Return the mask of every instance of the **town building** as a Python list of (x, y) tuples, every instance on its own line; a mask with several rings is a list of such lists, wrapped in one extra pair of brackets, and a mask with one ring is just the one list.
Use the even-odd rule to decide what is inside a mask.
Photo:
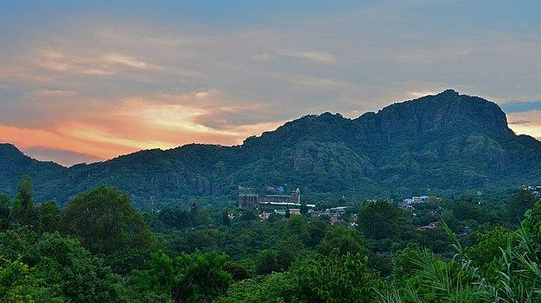
[[(298, 188), (289, 195), (262, 195), (251, 193), (239, 193), (239, 208), (244, 209), (267, 208), (271, 209), (280, 208), (299, 208), (301, 205), (301, 199), (300, 190)], [(312, 208), (316, 206), (312, 204), (308, 204), (307, 207)]]
[(296, 215), (301, 215), (300, 209), (289, 209), (289, 213), (291, 216)]

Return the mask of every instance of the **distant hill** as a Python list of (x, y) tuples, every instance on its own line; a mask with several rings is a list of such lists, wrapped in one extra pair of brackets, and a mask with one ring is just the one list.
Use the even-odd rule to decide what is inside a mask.
[(451, 89), (442, 93), (388, 106), (376, 113), (369, 112), (355, 119), (347, 119), (338, 114), (309, 115), (285, 124), (274, 131), (246, 139), (242, 145), (230, 147), (211, 145), (192, 144), (169, 150), (145, 150), (99, 163), (65, 168), (55, 164), (31, 159), (9, 144), (0, 145), (0, 190), (11, 194), (15, 192), (19, 178), (24, 174), (34, 177), (38, 199), (53, 199), (63, 203), (73, 195), (101, 184), (115, 185), (124, 191), (130, 192), (138, 205), (142, 206), (153, 197), (158, 200), (173, 200), (191, 196), (234, 196), (239, 185), (262, 189), (270, 185), (280, 185), (290, 189), (300, 187), (303, 193), (330, 193), (340, 195), (355, 195), (359, 197), (405, 195), (435, 191), (481, 190), (501, 186), (509, 187), (539, 180), (541, 169), (541, 143), (530, 136), (517, 136), (508, 127), (505, 114), (496, 104), (481, 98), (459, 94)]

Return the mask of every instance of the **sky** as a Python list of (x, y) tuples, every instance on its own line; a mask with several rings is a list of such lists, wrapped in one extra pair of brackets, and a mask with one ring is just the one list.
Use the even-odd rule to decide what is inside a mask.
[(190, 143), (239, 144), (247, 137), (274, 129), (287, 121), (309, 114), (337, 112), (352, 119), (367, 111), (376, 111), (390, 104), (451, 88), (465, 94), (481, 96), (499, 104), (506, 113), (511, 127), (515, 132), (541, 138), (541, 1), (444, 0), (362, 1), (281, 0), (273, 1), (241, 0), (91, 1), (3, 0), (0, 6), (0, 142), (13, 143), (28, 155), (41, 160), (51, 160), (67, 166), (77, 163), (100, 161), (143, 149), (158, 148), (166, 149)]

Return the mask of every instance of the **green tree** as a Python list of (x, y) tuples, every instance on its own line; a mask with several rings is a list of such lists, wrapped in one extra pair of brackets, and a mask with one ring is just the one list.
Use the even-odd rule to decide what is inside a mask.
[(286, 224), (286, 235), (288, 236), (297, 235), (301, 241), (306, 245), (310, 240), (310, 235), (309, 226), (305, 218), (299, 215), (295, 215), (288, 220)]
[(34, 208), (33, 189), (33, 185), (32, 180), (29, 176), (25, 176), (21, 181), (18, 188), (18, 192), (15, 198), (13, 207), (12, 212), (13, 218), (15, 222), (21, 225), (34, 225)]
[(502, 253), (502, 249), (507, 247), (509, 245), (515, 246), (516, 244), (515, 234), (501, 227), (498, 227), (484, 233), (478, 233), (474, 236), (478, 242), (474, 245), (465, 248), (465, 253), (467, 258), (472, 261), (472, 265), (478, 267), (482, 272), (485, 277), (495, 280), (502, 265), (501, 261)]
[(522, 224), (527, 234), (534, 238), (537, 244), (537, 245), (541, 244), (541, 199), (534, 204), (533, 208), (527, 211), (526, 212), (524, 219), (522, 222)]
[(359, 254), (362, 256), (368, 256), (368, 251), (365, 246), (365, 241), (363, 235), (358, 231), (342, 226), (336, 226), (338, 227), (333, 227), (327, 232), (317, 248), (319, 252), (325, 255), (329, 255), (333, 250), (337, 250), (340, 255), (344, 255), (348, 254), (354, 255)]
[(68, 203), (65, 213), (65, 220), (68, 233), (80, 238), (87, 249), (98, 254), (111, 254), (127, 248), (141, 248), (153, 245), (155, 239), (143, 220), (142, 216), (135, 211), (129, 203), (129, 196), (120, 192), (116, 189), (102, 186), (88, 193), (79, 194)]
[(521, 190), (508, 206), (508, 215), (510, 219), (514, 222), (520, 222), (523, 218), (526, 211), (534, 207), (535, 202), (535, 198), (532, 192), (525, 190)]
[[(20, 228), (0, 234), (0, 254), (7, 263), (15, 264), (18, 269), (18, 280), (9, 279), (23, 285), (24, 295), (30, 296), (36, 303), (61, 302), (86, 303), (109, 302), (125, 302), (124, 289), (118, 277), (111, 273), (110, 269), (104, 265), (102, 260), (92, 255), (82, 247), (78, 240), (63, 237), (56, 233), (39, 235), (28, 228)], [(10, 284), (0, 280), (0, 286)], [(23, 263), (15, 263), (19, 261)]]
[(240, 216), (239, 215), (241, 221), (245, 221), (245, 222), (249, 221), (253, 221), (258, 219), (258, 218), (257, 214), (253, 211), (248, 209), (244, 209), (246, 210), (241, 211)]
[(37, 220), (36, 228), (41, 233), (45, 232), (49, 232), (60, 231), (62, 226), (62, 214), (58, 208), (57, 209), (56, 203), (52, 201), (48, 201), (37, 206), (35, 209)]
[(10, 197), (4, 194), (0, 194), (0, 231), (5, 231), (9, 229), (11, 217), (10, 202)]
[(261, 275), (265, 275), (270, 274), (273, 272), (278, 272), (282, 270), (282, 266), (278, 252), (274, 250), (269, 250), (265, 249), (258, 252), (255, 262), (255, 269), (257, 274)]
[(376, 201), (374, 202), (368, 202), (364, 204), (358, 215), (358, 223), (360, 229), (366, 237), (378, 240), (380, 239), (393, 238), (398, 237), (408, 226), (404, 224), (406, 220), (403, 211), (394, 205), (385, 201)]
[(256, 278), (245, 280), (232, 286), (225, 296), (215, 302), (220, 303), (273, 303), (284, 302), (317, 303), (362, 302), (374, 302), (375, 296), (375, 290), (379, 284), (379, 280), (374, 276), (370, 274), (366, 264), (366, 258), (358, 255), (345, 254), (341, 256), (335, 253), (327, 257), (317, 254), (312, 254), (302, 259), (295, 261), (287, 271)]
[(229, 227), (231, 226), (231, 222), (230, 215), (228, 210), (225, 210), (222, 214), (222, 225)]
[(27, 282), (29, 275), (29, 269), (27, 265), (17, 260), (13, 261), (0, 260), (0, 302), (11, 303), (34, 303), (32, 296), (28, 293)]
[(147, 269), (139, 271), (135, 271), (130, 280), (136, 291), (135, 295), (142, 295), (148, 298), (152, 296), (166, 298), (175, 302), (197, 303), (202, 302), (209, 302), (221, 295), (223, 295), (233, 280), (231, 274), (224, 269), (224, 265), (227, 260), (227, 256), (223, 254), (197, 252), (193, 254), (183, 254), (173, 259), (163, 252), (156, 252), (147, 265)]
[(176, 206), (172, 207), (166, 207), (161, 210), (158, 216), (159, 220), (161, 221), (169, 227), (178, 229), (195, 226), (194, 214), (191, 213), (187, 207)]
[(304, 302), (338, 303), (349, 302), (354, 303), (373, 302), (375, 295), (374, 288), (377, 284), (378, 280), (369, 273), (366, 256), (346, 254), (342, 255), (333, 253), (326, 258), (318, 257), (311, 259), (300, 260), (292, 265), (291, 271), (298, 282), (299, 286), (299, 290), (298, 297)]
[(328, 225), (327, 223), (326, 223), (322, 220), (318, 220), (311, 222), (309, 226), (310, 240), (308, 246), (313, 248), (314, 247), (319, 244), (324, 237), (326, 233)]
[(479, 222), (482, 221), (482, 215), (481, 208), (478, 202), (472, 199), (464, 199), (456, 202), (453, 206), (453, 213), (456, 218), (461, 221), (468, 220), (474, 220)]

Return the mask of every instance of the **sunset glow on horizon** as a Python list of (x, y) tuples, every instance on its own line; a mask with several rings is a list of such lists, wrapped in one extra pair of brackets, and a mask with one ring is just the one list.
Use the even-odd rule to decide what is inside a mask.
[(477, 95), (498, 103), (507, 114), (511, 129), (541, 138), (541, 5), (538, 1), (511, 2), (501, 6), (485, 0), (467, 4), (463, 1), (349, 1), (327, 2), (302, 0), (261, 3), (246, 0), (230, 3), (211, 1), (116, 1), (104, 3), (73, 1), (61, 7), (48, 1), (8, 1), (0, 8), (0, 95), (0, 142), (12, 143), (34, 158), (54, 161), (68, 166), (76, 163), (100, 161), (143, 149), (167, 149), (190, 143), (239, 144), (247, 137), (275, 129), (287, 121), (309, 114), (335, 111), (352, 118), (368, 111), (376, 111), (387, 105), (452, 88), (464, 94)]

